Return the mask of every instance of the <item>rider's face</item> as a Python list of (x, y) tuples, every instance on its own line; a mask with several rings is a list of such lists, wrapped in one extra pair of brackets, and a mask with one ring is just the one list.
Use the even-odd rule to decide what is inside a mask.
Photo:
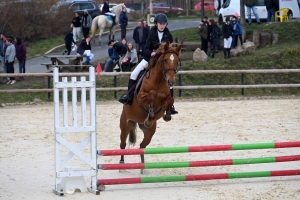
[(157, 23), (157, 26), (159, 31), (163, 31), (165, 28), (167, 24), (165, 23), (159, 23), (161, 22)]

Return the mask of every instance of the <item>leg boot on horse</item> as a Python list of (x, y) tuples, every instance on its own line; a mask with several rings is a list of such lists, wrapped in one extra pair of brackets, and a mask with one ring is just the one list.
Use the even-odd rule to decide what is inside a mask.
[(136, 82), (136, 80), (129, 79), (128, 88), (128, 90), (126, 94), (122, 96), (119, 100), (120, 103), (127, 105), (131, 105), (132, 104), (133, 94), (134, 96), (134, 91), (135, 87), (134, 86)]

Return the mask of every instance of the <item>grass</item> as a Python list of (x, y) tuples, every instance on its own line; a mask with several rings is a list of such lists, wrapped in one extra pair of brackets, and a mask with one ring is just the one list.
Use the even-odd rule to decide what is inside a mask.
[[(254, 24), (250, 26), (246, 25), (248, 39), (251, 35), (253, 30), (259, 28), (266, 32), (276, 31), (279, 35), (279, 40), (278, 44), (256, 49), (255, 54), (247, 55), (224, 60), (222, 52), (219, 52), (214, 59), (209, 58), (206, 62), (200, 62), (186, 61), (182, 62), (182, 70), (209, 70), (222, 69), (222, 70), (231, 69), (299, 69), (300, 65), (300, 36), (300, 23), (275, 23), (268, 25), (265, 24), (259, 25)], [(241, 84), (241, 76), (238, 74), (206, 74), (204, 75), (182, 75), (182, 85), (232, 85)], [(245, 84), (300, 84), (300, 73), (285, 73), (283, 74), (245, 74)], [(204, 90), (186, 90), (182, 91), (182, 98), (200, 98), (237, 97), (241, 96), (241, 89), (208, 89)], [(53, 102), (52, 98), (48, 99), (46, 93), (0, 93), (0, 103), (13, 103), (32, 102), (36, 98), (45, 101)], [(245, 89), (245, 96), (267, 96), (300, 95), (300, 88), (272, 88), (270, 89)], [(47, 79), (43, 78), (34, 78), (28, 77), (26, 80), (13, 85), (0, 84), (0, 90), (8, 89), (35, 88), (47, 88)], [(200, 41), (199, 36), (196, 32), (197, 28), (172, 31), (174, 38), (179, 36), (184, 37), (185, 41)], [(97, 87), (113, 87), (113, 77), (102, 77), (97, 80)], [(115, 92), (97, 92), (97, 100), (114, 100)], [(117, 86), (127, 86), (128, 76), (118, 77)], [(192, 58), (193, 52), (183, 52), (181, 56)], [(118, 92), (116, 97), (120, 97), (124, 92)], [(51, 44), (51, 42), (45, 41), (44, 45)], [(179, 98), (176, 90), (175, 97)]]

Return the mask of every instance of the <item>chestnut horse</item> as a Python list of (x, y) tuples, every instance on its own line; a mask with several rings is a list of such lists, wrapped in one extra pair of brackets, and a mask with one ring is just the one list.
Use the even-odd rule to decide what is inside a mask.
[[(171, 110), (174, 100), (170, 94), (170, 87), (174, 85), (175, 79), (175, 75), (178, 71), (177, 66), (180, 61), (179, 57), (181, 50), (181, 44), (172, 44), (164, 43), (157, 49), (155, 57), (151, 58), (149, 66), (149, 70), (146, 74), (141, 85), (140, 90), (133, 100), (131, 105), (124, 105), (123, 108), (120, 119), (120, 127), (121, 131), (120, 138), (121, 142), (119, 147), (124, 150), (126, 146), (126, 140), (129, 134), (129, 143), (133, 145), (136, 141), (136, 130), (137, 124), (144, 134), (143, 140), (140, 144), (140, 148), (146, 148), (156, 131), (156, 121), (162, 117), (167, 122), (171, 120)], [(124, 154), (121, 157), (120, 163), (124, 163)], [(144, 155), (141, 155), (141, 162), (144, 163)], [(140, 173), (143, 173), (142, 169)]]

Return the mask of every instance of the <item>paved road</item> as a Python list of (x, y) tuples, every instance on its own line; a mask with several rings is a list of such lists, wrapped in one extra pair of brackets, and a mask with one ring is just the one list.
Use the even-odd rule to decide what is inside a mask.
[[(47, 70), (45, 66), (39, 65), (42, 63), (50, 63), (50, 59), (48, 58), (44, 58), (42, 55), (41, 57), (31, 58), (33, 59), (28, 59), (26, 62), (26, 73), (43, 73), (47, 72)], [(95, 44), (92, 43), (92, 52), (94, 53), (96, 61), (97, 60), (108, 56), (107, 50), (108, 48), (107, 44), (108, 42), (108, 36), (106, 35), (102, 36), (102, 40), (103, 46), (99, 46), (98, 43), (98, 39), (97, 39)], [(197, 27), (199, 23), (198, 21), (172, 21), (168, 24), (168, 28), (171, 30), (176, 30), (188, 28), (193, 27)], [(128, 30), (127, 33), (126, 37), (129, 42), (132, 41), (133, 30)], [(61, 54), (63, 50), (57, 50), (50, 53), (51, 54)], [(115, 39), (120, 40), (120, 32), (116, 32), (115, 37)], [(135, 22), (133, 23), (129, 23), (129, 27), (133, 28), (138, 24)], [(18, 66), (16, 63), (15, 68), (15, 72), (18, 72)], [(73, 54), (77, 54), (74, 52), (70, 53)]]

